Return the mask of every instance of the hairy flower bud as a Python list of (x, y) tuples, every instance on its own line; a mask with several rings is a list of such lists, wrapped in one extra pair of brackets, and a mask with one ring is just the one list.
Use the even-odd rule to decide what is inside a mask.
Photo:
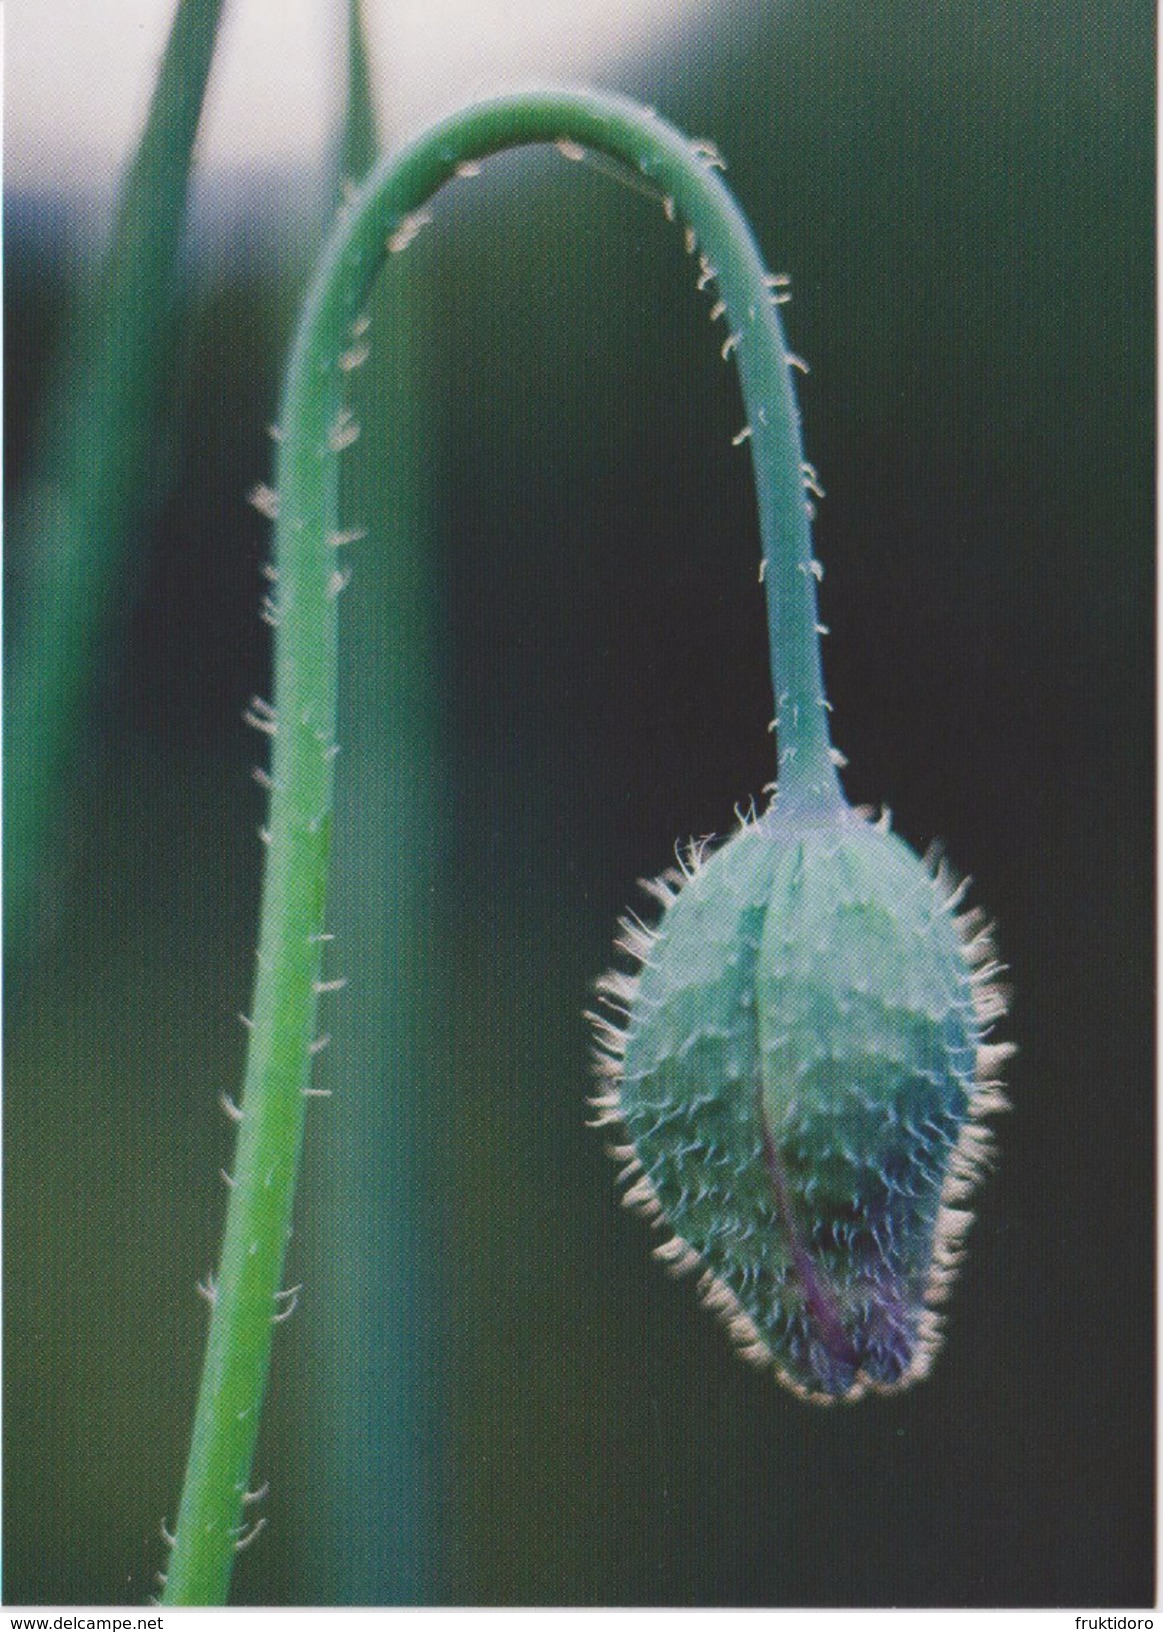
[(896, 1389), (926, 1374), (940, 1337), (935, 1307), (948, 1291), (971, 1215), (963, 1208), (988, 1156), (989, 1136), (979, 1119), (1005, 1106), (995, 1078), (1009, 1047), (985, 1042), (1005, 1006), (989, 934), (980, 911), (956, 916), (961, 895), (943, 864), (930, 871), (902, 841), (845, 806), (813, 820), (779, 815), (778, 803), (705, 860), (696, 848), (679, 872), (650, 887), (664, 908), (656, 930), (626, 922), (620, 947), (642, 965), (636, 975), (608, 975), (598, 988), (618, 1021), (597, 1018), (600, 1069), (607, 1081), (597, 1121), (624, 1123), (627, 1141), (613, 1148), (634, 1180), (625, 1199), (674, 1233), (656, 1251), (678, 1271), (701, 1268), (700, 1288), (748, 1359), (773, 1364), (780, 1381), (805, 1398), (825, 1402)]

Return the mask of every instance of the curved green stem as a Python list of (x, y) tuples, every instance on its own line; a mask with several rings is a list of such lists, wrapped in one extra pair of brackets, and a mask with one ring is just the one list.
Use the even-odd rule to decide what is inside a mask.
[(215, 1603), (225, 1599), (236, 1546), (248, 1533), (241, 1517), (265, 1384), (301, 1143), (315, 1023), (336, 745), (337, 599), (343, 579), (337, 568), (336, 462), (351, 430), (343, 415), (344, 371), (360, 341), (360, 308), (385, 257), (404, 252), (431, 197), (461, 166), (509, 147), (557, 141), (596, 150), (646, 178), (694, 236), (707, 280), (718, 285), (747, 408), (763, 541), (782, 764), (779, 800), (829, 810), (842, 800), (830, 756), (816, 629), (815, 579), (804, 497), (800, 433), (782, 333), (759, 254), (745, 220), (714, 169), (714, 155), (628, 100), (586, 93), (533, 92), (484, 103), (451, 117), (380, 165), (355, 197), (328, 243), (299, 326), (284, 387), (277, 471), (276, 634), (269, 839), (253, 1024), (234, 1179), (190, 1456), (164, 1602)]

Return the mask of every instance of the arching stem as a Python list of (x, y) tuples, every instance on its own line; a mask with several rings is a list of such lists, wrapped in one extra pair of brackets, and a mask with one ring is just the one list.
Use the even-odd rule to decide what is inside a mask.
[(484, 103), (453, 116), (380, 165), (344, 213), (326, 248), (300, 323), (284, 387), (277, 469), (275, 660), (268, 865), (264, 886), (256, 991), (236, 1162), (191, 1449), (164, 1602), (216, 1604), (225, 1601), (235, 1549), (247, 1534), (241, 1519), (265, 1385), (301, 1144), (316, 1015), (336, 748), (337, 600), (343, 579), (337, 564), (336, 460), (351, 431), (342, 414), (345, 361), (359, 344), (361, 308), (383, 260), (406, 249), (433, 194), (465, 165), (503, 149), (558, 140), (600, 152), (647, 179), (694, 236), (706, 280), (718, 285), (747, 410), (763, 545), (781, 759), (779, 803), (829, 812), (843, 802), (830, 757), (816, 627), (816, 581), (805, 502), (801, 440), (782, 331), (752, 232), (714, 169), (715, 156), (633, 102), (589, 93), (533, 92)]

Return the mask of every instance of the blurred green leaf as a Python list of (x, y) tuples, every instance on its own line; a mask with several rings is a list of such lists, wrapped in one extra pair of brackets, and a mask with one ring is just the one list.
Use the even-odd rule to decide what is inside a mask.
[(39, 457), (14, 517), (12, 546), (27, 577), (25, 604), (6, 653), (5, 944), (17, 967), (31, 947), (47, 846), (61, 815), (91, 695), (94, 673), (135, 576), (133, 554), (152, 482), (160, 416), (173, 366), (176, 277), (194, 143), (222, 9), (222, 0), (180, 0), (137, 151), (125, 174), (107, 257), (67, 328), (41, 434)]

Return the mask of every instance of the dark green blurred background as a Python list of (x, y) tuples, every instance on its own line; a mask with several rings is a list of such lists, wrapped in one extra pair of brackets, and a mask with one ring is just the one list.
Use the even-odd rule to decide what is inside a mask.
[[(852, 801), (885, 802), (913, 844), (940, 836), (992, 915), (1014, 976), (1012, 1100), (933, 1379), (904, 1398), (822, 1413), (740, 1365), (688, 1286), (658, 1272), (645, 1228), (618, 1208), (600, 1137), (584, 1129), (589, 984), (609, 961), (614, 917), (681, 837), (724, 830), (773, 773), (758, 548), (738, 398), (680, 240), (656, 203), (552, 154), (508, 159), (448, 191), (377, 299), (349, 502), (370, 528), (349, 593), (335, 928), (348, 991), (333, 1003), (330, 1099), (312, 1109), (290, 1280), (306, 1282), (300, 1312), (279, 1334), (257, 1475), (271, 1480), (269, 1531), (238, 1564), (235, 1600), (688, 1605), (1144, 1605), (1154, 1598), (1153, 589), (1153, 8), (1142, 0), (821, 0), (725, 6), (654, 59), (615, 64), (607, 78), (719, 147), (772, 266), (794, 274), (789, 340), (813, 365), (801, 391), (808, 452), (829, 491), (818, 522), (828, 682)], [(280, 356), (306, 266), (299, 179), (267, 175), (244, 211), (204, 195), (188, 261), (173, 425), (158, 432), (157, 503), (47, 874), (34, 957), (9, 977), (4, 1115), (4, 1592), (8, 1602), (142, 1601), (161, 1556), (157, 1520), (174, 1509), (206, 1327), (193, 1285), (216, 1257), (231, 1137), (214, 1099), (239, 1081), (257, 905), (261, 804), (240, 707), (268, 685), (266, 632), (257, 620), (265, 526), (242, 497), (268, 471)], [(68, 210), (10, 190), (5, 209), (8, 500), (17, 492), (75, 258)], [(8, 553), (8, 621), (20, 620), (21, 562)], [(402, 489), (381, 460), (403, 431)]]

